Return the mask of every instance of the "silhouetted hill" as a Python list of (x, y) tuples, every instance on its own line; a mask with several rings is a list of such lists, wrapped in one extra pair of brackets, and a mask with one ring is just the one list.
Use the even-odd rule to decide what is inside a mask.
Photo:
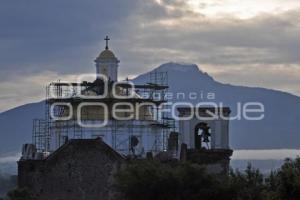
[[(165, 63), (152, 71), (168, 71), (168, 81), (172, 94), (184, 92), (188, 98), (188, 93), (198, 92), (198, 98), (194, 100), (187, 98), (184, 100), (180, 99), (174, 99), (174, 101), (188, 101), (194, 104), (203, 101), (208, 101), (206, 97), (208, 93), (215, 93), (215, 103), (223, 102), (224, 106), (228, 106), (232, 109), (231, 117), (237, 114), (237, 104), (239, 101), (242, 105), (248, 102), (261, 102), (265, 107), (265, 119), (258, 121), (236, 120), (230, 122), (230, 145), (235, 149), (266, 149), (289, 148), (300, 148), (300, 125), (299, 121), (300, 117), (300, 97), (279, 91), (261, 88), (239, 86), (235, 86), (228, 84), (223, 84), (214, 80), (211, 76), (199, 70), (198, 66), (194, 64)], [(141, 83), (149, 82), (148, 72), (136, 78), (134, 82)]]
[(0, 144), (0, 155), (13, 153), (14, 152), (20, 151), (23, 143), (27, 142), (27, 143), (32, 141), (32, 133), (33, 119), (38, 118), (42, 118), (44, 115), (44, 102), (40, 102), (36, 103), (32, 103), (20, 106), (2, 113), (0, 115), (0, 133), (1, 137)]
[[(186, 94), (186, 99), (173, 99), (173, 101), (189, 101), (195, 104), (201, 101), (207, 101), (206, 97), (207, 93), (214, 93), (216, 98), (214, 102), (223, 102), (225, 106), (230, 106), (233, 115), (235, 115), (237, 110), (237, 102), (245, 103), (250, 101), (260, 102), (265, 105), (265, 119), (258, 121), (235, 120), (230, 123), (230, 144), (233, 149), (266, 149), (289, 148), (300, 148), (300, 134), (299, 136), (300, 125), (299, 121), (300, 117), (300, 97), (283, 92), (261, 88), (256, 88), (240, 86), (235, 86), (218, 82), (206, 73), (202, 72), (196, 65), (192, 64), (166, 63), (153, 70), (164, 71), (168, 71), (168, 82), (170, 87), (169, 92), (175, 94), (178, 92)], [(6, 153), (20, 151), (23, 143), (27, 142), (31, 142), (32, 126), (32, 120), (35, 118), (42, 118), (44, 115), (44, 102), (41, 102), (24, 105), (7, 111), (0, 114), (0, 126), (1, 130), (0, 151), (0, 155)], [(149, 82), (149, 73), (144, 73), (133, 80), (137, 83), (145, 83)], [(193, 92), (198, 94), (198, 99), (189, 100), (188, 94)]]

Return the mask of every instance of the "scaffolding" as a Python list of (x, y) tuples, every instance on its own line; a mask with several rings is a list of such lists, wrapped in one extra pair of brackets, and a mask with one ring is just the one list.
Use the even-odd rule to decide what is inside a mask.
[[(125, 155), (135, 154), (137, 150), (133, 151), (135, 140), (142, 141), (149, 141), (147, 149), (154, 153), (167, 150), (167, 142), (170, 133), (176, 131), (175, 121), (166, 112), (160, 112), (168, 106), (166, 96), (168, 89), (168, 76), (167, 72), (162, 72), (154, 71), (149, 74), (149, 80), (146, 84), (136, 85), (132, 88), (132, 84), (128, 81), (117, 83), (123, 94), (134, 93), (140, 98), (130, 98), (122, 99), (109, 96), (102, 98), (83, 98), (81, 95), (87, 91), (102, 88), (98, 81), (90, 82), (74, 83), (54, 82), (49, 84), (46, 88), (45, 115), (45, 119), (35, 119), (33, 123), (33, 142), (36, 146), (38, 152), (45, 153), (50, 153), (54, 151), (70, 139), (79, 139), (98, 138), (100, 137), (111, 145), (113, 149)], [(68, 109), (68, 104), (73, 105), (77, 105), (83, 102), (101, 102), (111, 104), (118, 102), (145, 103), (152, 103), (158, 106), (153, 107), (145, 107), (145, 109), (149, 109), (152, 116), (151, 120), (144, 116), (143, 120), (135, 120), (120, 121), (112, 118), (104, 127), (98, 128), (80, 126), (76, 118), (72, 116), (67, 120), (61, 120), (53, 119), (53, 116), (62, 118)], [(148, 153), (141, 150), (140, 154)], [(57, 103), (59, 106), (52, 106)]]

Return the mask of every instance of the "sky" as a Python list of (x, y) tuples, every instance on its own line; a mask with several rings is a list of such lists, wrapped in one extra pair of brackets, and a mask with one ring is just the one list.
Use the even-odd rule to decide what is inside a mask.
[(38, 101), (45, 97), (45, 87), (49, 82), (59, 80), (71, 80), (79, 74), (86, 73), (94, 73), (95, 69), (93, 61), (104, 48), (105, 44), (103, 38), (108, 34), (111, 40), (109, 45), (121, 62), (119, 70), (122, 78), (136, 76), (169, 61), (194, 63), (198, 65), (201, 70), (207, 72), (218, 81), (237, 85), (256, 86), (281, 90), (300, 96), (300, 0), (144, 0), (53, 0), (49, 1), (31, 0), (22, 1), (12, 0), (1, 0), (0, 6), (0, 112), (22, 104)]

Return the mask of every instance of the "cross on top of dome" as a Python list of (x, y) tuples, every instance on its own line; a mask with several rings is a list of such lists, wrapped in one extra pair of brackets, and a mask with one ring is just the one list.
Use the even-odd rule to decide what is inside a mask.
[(111, 39), (107, 36), (103, 39), (106, 41), (106, 45), (105, 49), (108, 50), (109, 49), (108, 46), (108, 41)]

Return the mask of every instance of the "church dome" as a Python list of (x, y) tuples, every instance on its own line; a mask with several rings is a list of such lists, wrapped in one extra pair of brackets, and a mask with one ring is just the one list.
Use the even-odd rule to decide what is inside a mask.
[(106, 50), (102, 51), (96, 59), (97, 60), (108, 60), (113, 59), (117, 60), (117, 59), (112, 51), (108, 49), (104, 49)]

